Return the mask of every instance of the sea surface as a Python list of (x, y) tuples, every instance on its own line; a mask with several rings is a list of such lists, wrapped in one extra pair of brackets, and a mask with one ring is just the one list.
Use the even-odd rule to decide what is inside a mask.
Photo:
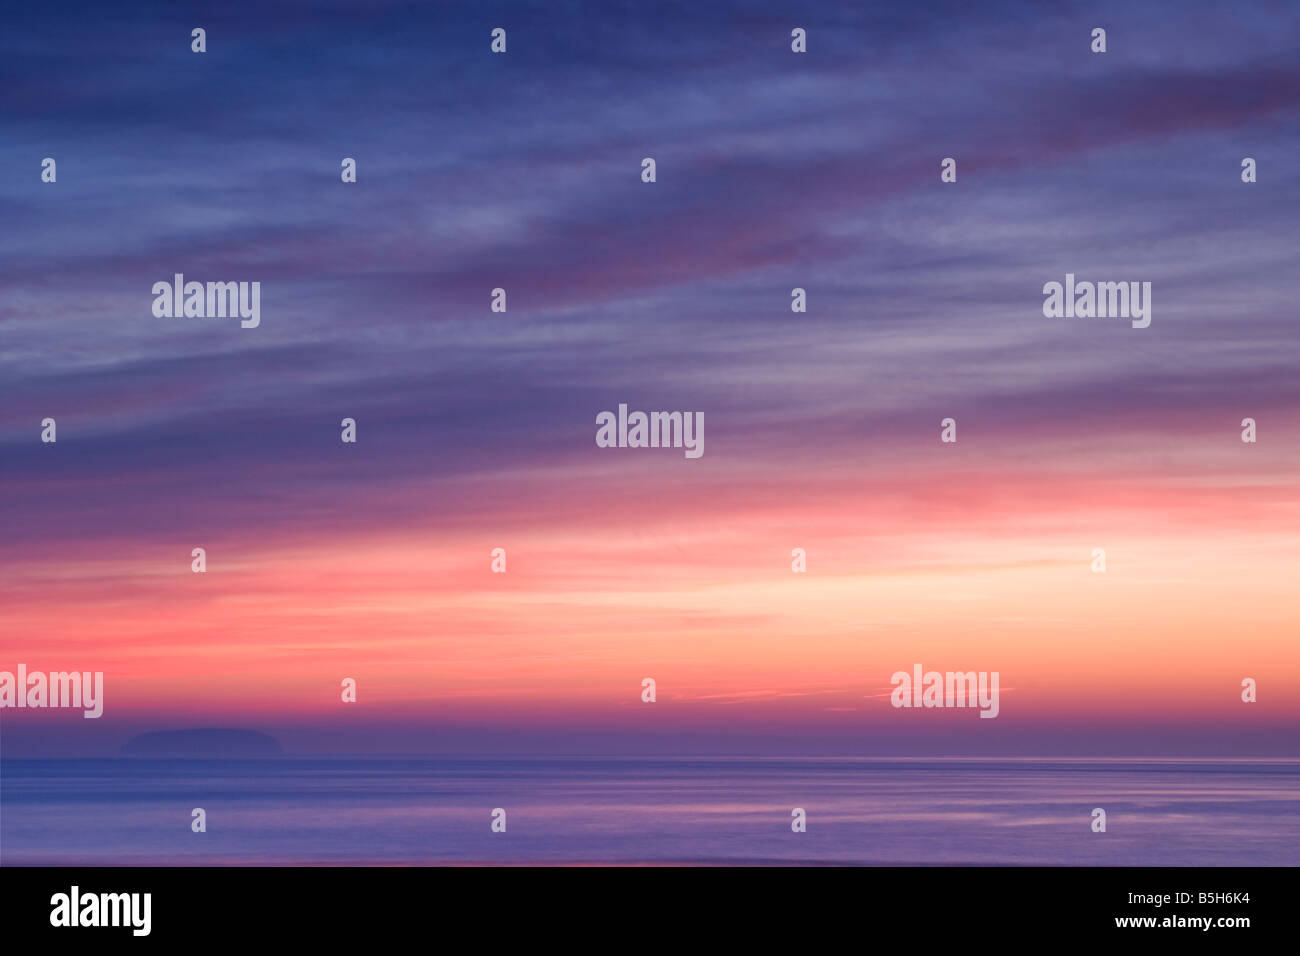
[[(567, 758), (469, 759), (418, 756), (389, 758), (137, 759), (11, 759), (0, 762), (0, 865), (441, 864), (496, 863), (592, 864), (1179, 865), (1300, 865), (1300, 762), (1292, 760), (1009, 760), (1005, 759)], [(191, 832), (191, 810), (205, 809), (207, 832)], [(506, 833), (491, 832), (493, 808), (506, 810)], [(1107, 832), (1092, 832), (1092, 810), (1106, 809)], [(806, 810), (807, 832), (791, 830), (792, 809)]]

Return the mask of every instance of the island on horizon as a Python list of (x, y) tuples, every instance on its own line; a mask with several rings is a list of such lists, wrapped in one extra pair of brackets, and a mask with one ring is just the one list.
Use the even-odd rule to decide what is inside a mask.
[(256, 757), (281, 755), (284, 750), (275, 738), (256, 730), (212, 728), (187, 729), (146, 732), (133, 737), (123, 745), (120, 752), (123, 756), (146, 757)]

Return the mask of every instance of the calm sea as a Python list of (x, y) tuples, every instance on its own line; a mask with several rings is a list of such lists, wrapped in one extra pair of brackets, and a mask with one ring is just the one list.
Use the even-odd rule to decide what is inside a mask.
[[(501, 863), (1284, 865), (1300, 865), (1300, 761), (647, 758), (408, 758), (287, 758), (244, 760), (6, 760), (0, 763), (0, 864), (112, 865)], [(207, 833), (191, 833), (191, 809), (206, 809)], [(1090, 831), (1094, 807), (1107, 810), (1107, 833)], [(791, 810), (806, 810), (807, 833), (791, 832)], [(505, 808), (507, 832), (490, 832), (492, 810)]]

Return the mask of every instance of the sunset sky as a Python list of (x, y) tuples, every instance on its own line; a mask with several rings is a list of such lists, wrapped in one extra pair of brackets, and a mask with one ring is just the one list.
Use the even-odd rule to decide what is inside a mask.
[[(1300, 755), (1300, 351), (1297, 223), (1300, 219), (1300, 6), (1282, 3), (896, 4), (393, 4), (373, 2), (225, 8), (158, 3), (156, 15), (117, 19), (107, 4), (26, 4), (0, 48), (0, 669), (104, 671), (106, 714), (4, 710), (0, 744), (6, 754), (110, 754), (138, 731), (201, 726), (262, 729), (294, 752)], [(1001, 715), (891, 709), (889, 675), (913, 667), (1001, 673)], [(704, 412), (706, 451), (596, 448), (596, 415), (619, 407)], [(179, 272), (196, 281), (261, 281), (261, 321), (153, 317), (151, 286)], [(1042, 285), (1065, 278), (1152, 282), (1152, 321), (1044, 318)], [(808, 54), (789, 51), (794, 26), (808, 29)], [(1108, 29), (1108, 53), (1089, 52), (1094, 26)], [(208, 53), (190, 53), (192, 27), (206, 27)], [(940, 160), (957, 158), (958, 182), (940, 183)], [(341, 158), (357, 159), (358, 182), (340, 183)], [(357, 444), (340, 442), (341, 418), (357, 419)], [(808, 313), (791, 313), (791, 288), (807, 289)], [(340, 702), (342, 678), (357, 679), (358, 703)], [(488, 51), (496, 26), (508, 30), (508, 53)], [(507, 289), (508, 312), (489, 311), (492, 288)], [(959, 441), (940, 444), (940, 420), (952, 416)], [(791, 573), (791, 549), (807, 550), (808, 573)], [(58, 443), (40, 442), (43, 418), (57, 419)], [(642, 157), (657, 159), (657, 183), (641, 182)], [(642, 678), (657, 680), (658, 702), (641, 703)], [(1245, 156), (1257, 159), (1259, 182), (1240, 181)], [(190, 572), (194, 547), (207, 549), (207, 573)], [(1258, 703), (1240, 701), (1245, 677), (1258, 680)], [(39, 180), (45, 156), (57, 159), (57, 183)], [(1244, 417), (1257, 420), (1258, 443), (1240, 441)], [(496, 547), (507, 549), (508, 572), (490, 573)]]

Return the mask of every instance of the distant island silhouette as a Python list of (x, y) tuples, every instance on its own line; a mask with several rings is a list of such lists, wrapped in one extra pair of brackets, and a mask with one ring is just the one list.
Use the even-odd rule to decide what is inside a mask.
[(283, 753), (281, 745), (275, 738), (258, 731), (242, 729), (198, 728), (148, 732), (133, 737), (122, 746), (121, 754), (126, 756), (147, 757), (241, 757), (274, 756)]

